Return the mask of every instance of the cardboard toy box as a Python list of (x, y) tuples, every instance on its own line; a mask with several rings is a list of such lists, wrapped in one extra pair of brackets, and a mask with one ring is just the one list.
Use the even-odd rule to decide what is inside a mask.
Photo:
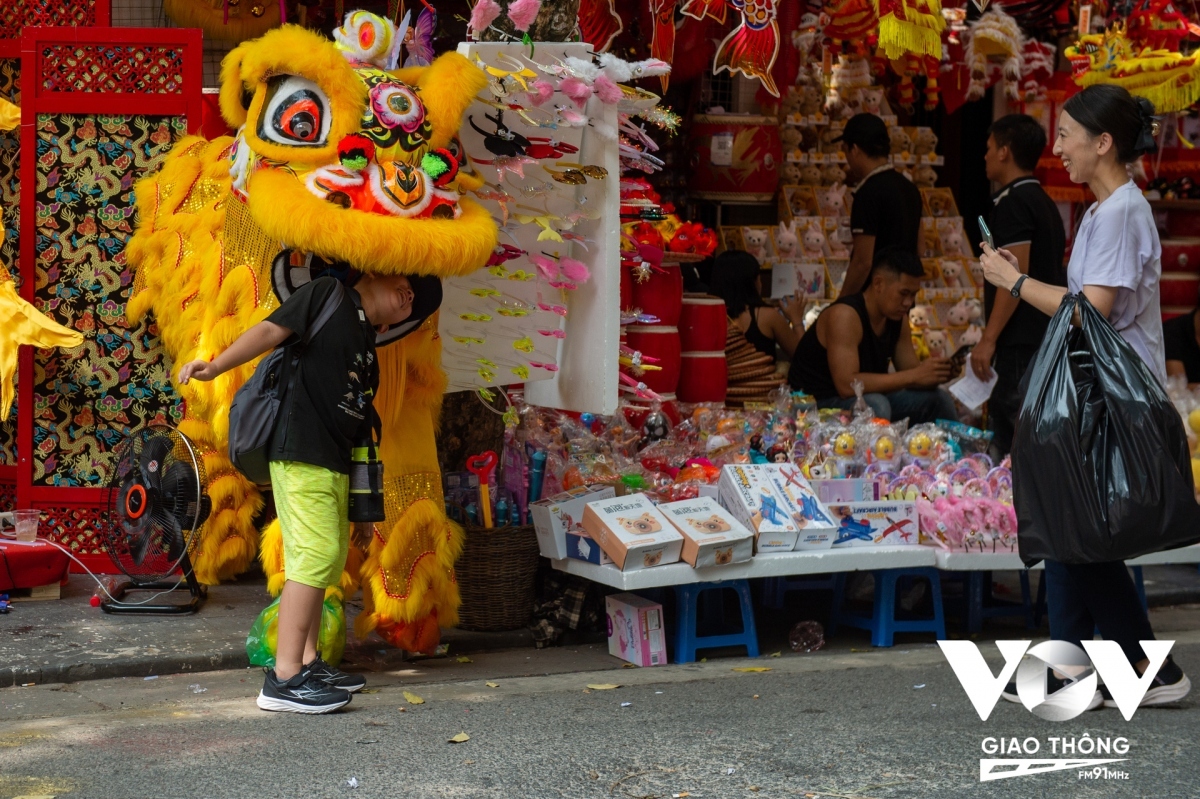
[(606, 596), (606, 607), (609, 653), (613, 655), (641, 667), (664, 665), (667, 661), (663, 608), (659, 605), (630, 592)]
[(632, 494), (625, 496), (591, 501), (584, 506), (583, 527), (587, 532), (622, 571), (631, 571), (679, 562), (684, 538), (644, 494)]
[(753, 534), (715, 501), (707, 496), (663, 504), (657, 507), (684, 537), (681, 559), (696, 568), (726, 565), (748, 561), (753, 557)]
[(839, 524), (834, 547), (874, 546), (879, 545), (919, 545), (919, 521), (915, 503), (904, 501), (881, 501), (877, 502), (833, 503), (828, 509)]
[(762, 465), (736, 464), (723, 467), (718, 483), (719, 500), (721, 505), (740, 522), (756, 534), (756, 552), (761, 555), (793, 551), (800, 530), (785, 509), (787, 501), (773, 486), (769, 476)]
[(599, 565), (613, 564), (612, 560), (586, 532), (578, 528), (566, 532), (567, 557)]
[(799, 529), (794, 551), (827, 549), (832, 546), (836, 531), (835, 521), (799, 468), (792, 464), (768, 464), (761, 467), (767, 472), (773, 485), (785, 501), (785, 509)]
[(541, 556), (559, 560), (568, 557), (566, 533), (580, 525), (583, 515), (583, 508), (586, 503), (593, 500), (613, 497), (616, 491), (610, 486), (583, 486), (534, 502), (530, 506)]

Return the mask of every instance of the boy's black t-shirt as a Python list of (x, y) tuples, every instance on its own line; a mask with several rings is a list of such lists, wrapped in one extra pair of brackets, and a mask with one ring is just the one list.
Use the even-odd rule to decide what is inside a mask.
[[(1066, 270), (1063, 264), (1065, 245), (1065, 230), (1057, 207), (1034, 177), (1025, 177), (1008, 184), (995, 195), (990, 227), (996, 247), (1003, 248), (1026, 243), (1030, 244), (1028, 274), (1030, 278), (1049, 285), (1067, 286)], [(997, 350), (1012, 347), (1035, 349), (1040, 345), (1051, 318), (1026, 302), (1021, 302), (997, 339)], [(990, 317), (995, 301), (997, 287), (985, 282), (985, 314)]]
[(1200, 347), (1196, 340), (1194, 312), (1189, 312), (1163, 323), (1163, 334), (1166, 360), (1177, 360), (1184, 364), (1188, 383), (1200, 383)]
[[(301, 357), (290, 412), (286, 403), (276, 424), (270, 459), (274, 461), (300, 461), (349, 475), (351, 451), (356, 439), (369, 433), (371, 403), (378, 386), (378, 368), (375, 349), (375, 333), (350, 295), (354, 290), (348, 287), (341, 305), (307, 345)], [(308, 327), (316, 318), (337, 281), (325, 276), (302, 286), (266, 319), (289, 329), (295, 334), (286, 343), (301, 341)]]

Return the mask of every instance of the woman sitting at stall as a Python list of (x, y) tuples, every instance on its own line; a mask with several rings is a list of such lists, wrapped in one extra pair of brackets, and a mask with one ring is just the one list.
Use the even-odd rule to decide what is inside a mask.
[(724, 300), (728, 317), (743, 333), (750, 344), (761, 353), (774, 357), (777, 344), (790, 359), (804, 331), (803, 325), (804, 301), (802, 297), (785, 298), (776, 309), (770, 306), (762, 298), (761, 266), (755, 258), (745, 251), (727, 250), (716, 257), (712, 270), (710, 293)]

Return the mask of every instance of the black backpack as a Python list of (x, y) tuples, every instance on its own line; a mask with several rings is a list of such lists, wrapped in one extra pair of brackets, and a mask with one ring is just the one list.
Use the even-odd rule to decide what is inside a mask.
[(269, 467), (269, 448), (280, 410), (290, 399), (301, 357), (306, 346), (335, 313), (345, 297), (345, 289), (338, 281), (300, 342), (278, 347), (259, 362), (252, 377), (237, 390), (229, 410), (228, 449), (230, 461), (250, 481), (260, 485), (269, 485), (271, 481)]

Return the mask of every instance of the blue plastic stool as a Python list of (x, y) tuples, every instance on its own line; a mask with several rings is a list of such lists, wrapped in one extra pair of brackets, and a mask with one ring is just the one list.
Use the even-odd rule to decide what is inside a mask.
[[(892, 647), (896, 632), (933, 632), (940, 641), (946, 638), (939, 570), (931, 567), (877, 570), (872, 572), (874, 579), (874, 600), (872, 617), (867, 617), (846, 612), (844, 608), (844, 588), (845, 574), (839, 574), (837, 578), (839, 584), (835, 591), (833, 611), (828, 631), (832, 635), (840, 624), (868, 630), (871, 634), (871, 645), (878, 647)], [(897, 581), (902, 577), (923, 577), (929, 580), (933, 606), (933, 615), (932, 619), (908, 620), (897, 620), (895, 615), (896, 607)]]
[[(1031, 594), (1028, 571), (1023, 569), (1019, 574), (1022, 598), (1020, 603), (991, 597), (991, 571), (949, 572), (942, 573), (944, 577), (952, 579), (962, 579), (964, 583), (964, 603), (963, 628), (965, 632), (976, 633), (981, 631), (984, 619), (1006, 616), (1024, 616), (1028, 628), (1034, 628), (1034, 607)], [(984, 604), (985, 597), (996, 604), (988, 606)]]
[[(746, 579), (704, 583), (695, 583), (675, 586), (677, 601), (675, 663), (695, 663), (697, 650), (720, 647), (745, 645), (748, 657), (758, 657), (759, 651), (749, 584)], [(721, 589), (733, 589), (738, 595), (743, 630), (739, 633), (700, 636), (697, 631), (698, 615), (697, 606), (702, 595)], [(711, 612), (719, 607), (716, 602), (706, 602), (706, 608)]]
[(765, 578), (763, 583), (762, 604), (764, 608), (777, 609), (783, 608), (786, 594), (793, 591), (810, 590), (836, 590), (837, 575), (830, 575), (822, 579), (817, 579), (790, 577), (777, 577)]

